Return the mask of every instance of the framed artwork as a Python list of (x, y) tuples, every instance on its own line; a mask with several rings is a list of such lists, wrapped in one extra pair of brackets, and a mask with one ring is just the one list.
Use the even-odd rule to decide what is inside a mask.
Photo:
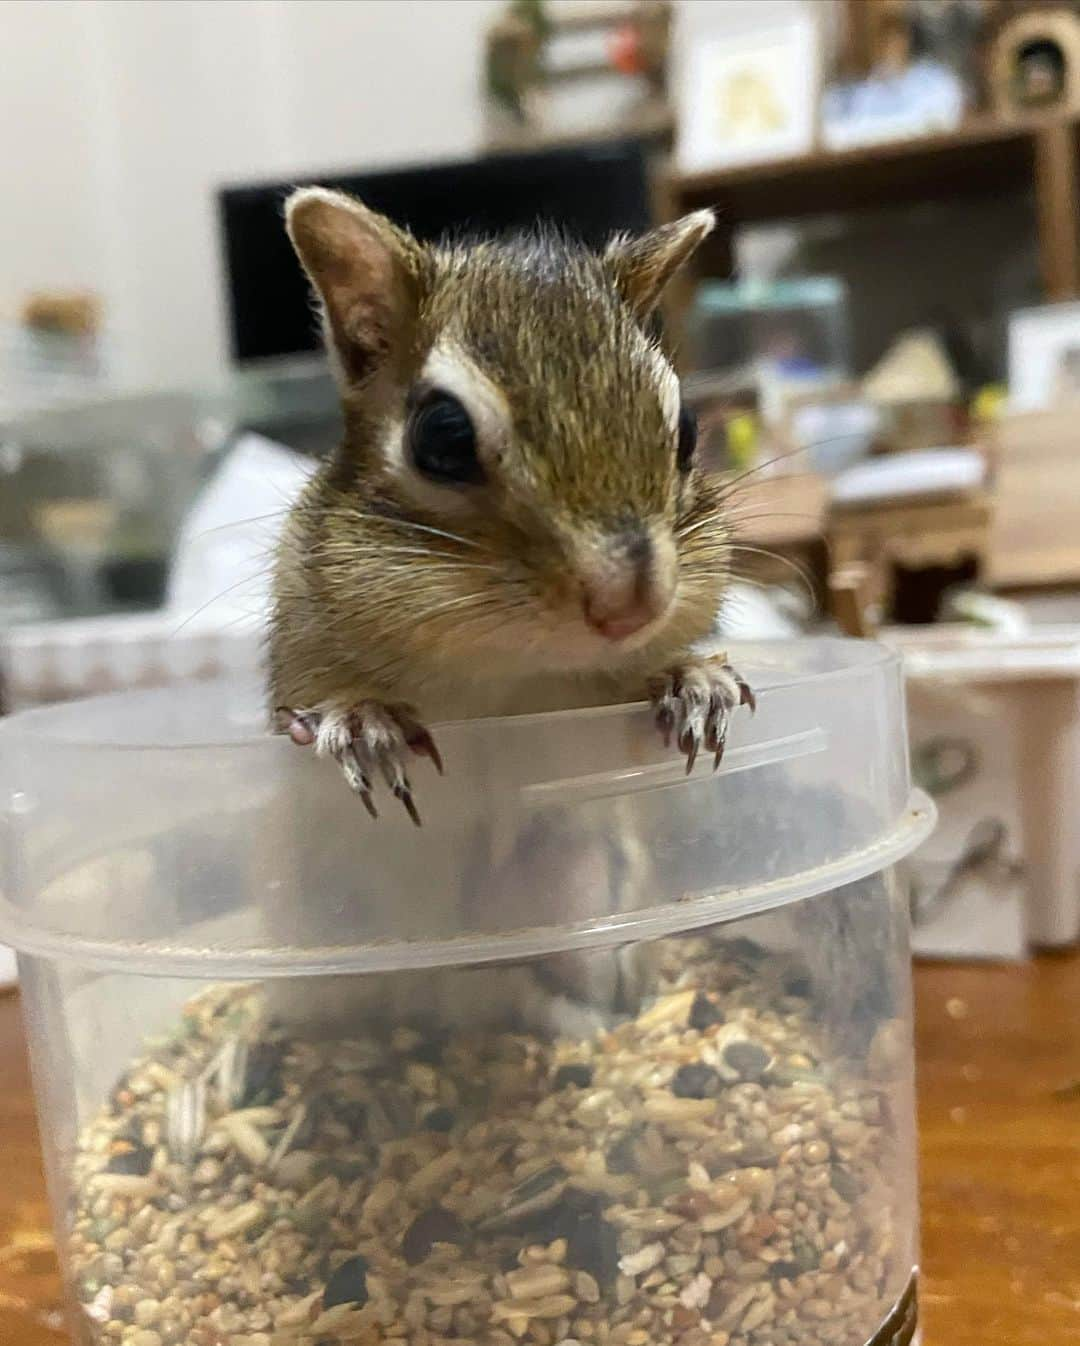
[(1080, 398), (1080, 302), (1061, 302), (1018, 311), (1011, 315), (1008, 326), (1008, 379), (1010, 408), (1017, 412), (1042, 410), (1057, 406), (1075, 405)]
[(811, 13), (765, 28), (695, 41), (687, 51), (678, 96), (678, 166), (685, 173), (699, 172), (806, 153), (815, 145), (820, 73), (820, 44), (818, 26)]

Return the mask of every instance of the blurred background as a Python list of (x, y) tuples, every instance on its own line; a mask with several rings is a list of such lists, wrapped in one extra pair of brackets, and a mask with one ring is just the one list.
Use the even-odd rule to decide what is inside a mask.
[[(291, 186), (314, 181), (351, 190), (426, 238), (554, 220), (591, 243), (711, 205), (719, 225), (663, 314), (667, 338), (700, 424), (703, 467), (736, 478), (740, 571), (718, 623), (733, 638), (769, 639), (823, 631), (881, 638), (904, 655), (913, 774), (938, 805), (941, 825), (910, 864), (915, 951), (943, 961), (916, 971), (929, 1341), (1073, 1342), (1080, 1297), (1075, 1151), (1080, 923), (1080, 186), (1080, 4), (1074, 0), (101, 0), (7, 0), (0, 10), (0, 697), (0, 715), (100, 692), (250, 671), (260, 660), (271, 554), (285, 509), (339, 433), (337, 404), (303, 281), (283, 233), (280, 204)], [(27, 1346), (63, 1336), (19, 1029), (12, 999), (0, 1002), (0, 1154), (7, 1197), (0, 1204), (0, 1339)], [(15, 974), (0, 948), (0, 986)]]
[(336, 401), (303, 282), (281, 227), (281, 200), (293, 184), (314, 181), (348, 188), (429, 239), (456, 228), (491, 232), (552, 218), (592, 243), (708, 204), (719, 226), (664, 314), (668, 338), (699, 420), (706, 469), (737, 475), (743, 565), (720, 622), (732, 636), (763, 638), (831, 628), (893, 642), (907, 658), (915, 770), (939, 800), (944, 823), (916, 865), (918, 946), (929, 953), (1019, 957), (1033, 944), (1070, 944), (1080, 928), (1077, 838), (1041, 820), (1078, 817), (1076, 679), (1080, 663), (1080, 467), (1072, 436), (1080, 395), (1080, 246), (1076, 133), (1080, 116), (1080, 5), (1062, 0), (547, 0), (26, 0), (0, 7), (0, 165), (9, 188), (0, 222), (0, 706), (8, 711), (114, 688), (214, 675), (258, 660), (271, 553), (284, 508), (339, 433)]

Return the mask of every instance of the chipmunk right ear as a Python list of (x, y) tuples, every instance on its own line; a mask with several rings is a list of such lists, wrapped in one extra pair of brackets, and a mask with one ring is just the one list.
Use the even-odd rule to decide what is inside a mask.
[(641, 321), (645, 321), (652, 316), (668, 283), (715, 227), (715, 217), (712, 210), (704, 208), (635, 238), (623, 236), (616, 237), (607, 247), (604, 256), (619, 291)]
[(292, 193), (285, 205), (286, 228), (298, 256), (322, 302), (327, 340), (347, 383), (363, 383), (395, 360), (408, 345), (418, 305), (422, 247), (410, 234), (348, 195), (320, 188), (303, 188)]

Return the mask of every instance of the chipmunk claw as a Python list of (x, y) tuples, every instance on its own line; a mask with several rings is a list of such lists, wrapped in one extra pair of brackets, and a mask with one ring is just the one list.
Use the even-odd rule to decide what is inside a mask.
[(648, 688), (657, 724), (668, 747), (674, 734), (680, 751), (685, 754), (687, 775), (691, 772), (702, 747), (714, 755), (713, 770), (717, 770), (723, 758), (731, 715), (737, 707), (745, 705), (753, 712), (756, 708), (756, 699), (750, 685), (720, 656), (693, 661), (668, 670), (650, 681)]
[(402, 711), (402, 725), (409, 748), (416, 754), (430, 758), (440, 776), (444, 774), (443, 761), (433, 738), (428, 730), (406, 713)]
[(394, 788), (394, 794), (402, 803), (414, 824), (418, 827), (422, 826), (422, 821), (415, 804), (411, 790), (406, 784)]
[(729, 667), (728, 671), (734, 679), (739, 691), (739, 704), (748, 706), (752, 714), (756, 712), (757, 706), (756, 696), (749, 684), (734, 670)]
[(393, 795), (400, 801), (415, 825), (422, 825), (404, 763), (408, 752), (430, 758), (438, 771), (443, 774), (442, 758), (429, 731), (419, 723), (408, 706), (368, 700), (347, 709), (304, 710), (284, 709), (278, 712), (292, 741), (301, 746), (314, 745), (318, 756), (330, 756), (337, 762), (350, 789), (358, 795), (373, 820), (379, 816), (374, 799), (373, 779), (377, 770)]
[(379, 815), (373, 799), (371, 781), (364, 769), (359, 755), (354, 745), (350, 744), (345, 750), (330, 750), (341, 768), (347, 784), (352, 791), (358, 795), (371, 817), (376, 820)]
[(669, 748), (676, 721), (673, 696), (664, 694), (653, 698), (655, 719), (662, 736), (665, 748)]

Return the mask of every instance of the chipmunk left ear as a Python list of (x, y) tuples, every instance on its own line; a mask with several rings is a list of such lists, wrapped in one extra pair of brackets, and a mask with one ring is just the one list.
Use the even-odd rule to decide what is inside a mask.
[(604, 255), (618, 289), (640, 320), (646, 320), (652, 315), (668, 283), (715, 227), (715, 217), (712, 209), (704, 209), (685, 216), (637, 238), (617, 237), (608, 245)]
[(411, 235), (359, 201), (341, 193), (319, 188), (303, 188), (292, 193), (285, 205), (287, 233), (321, 301), (328, 346), (346, 385), (368, 385), (381, 373), (392, 369), (409, 347), (420, 296), (424, 249)]

